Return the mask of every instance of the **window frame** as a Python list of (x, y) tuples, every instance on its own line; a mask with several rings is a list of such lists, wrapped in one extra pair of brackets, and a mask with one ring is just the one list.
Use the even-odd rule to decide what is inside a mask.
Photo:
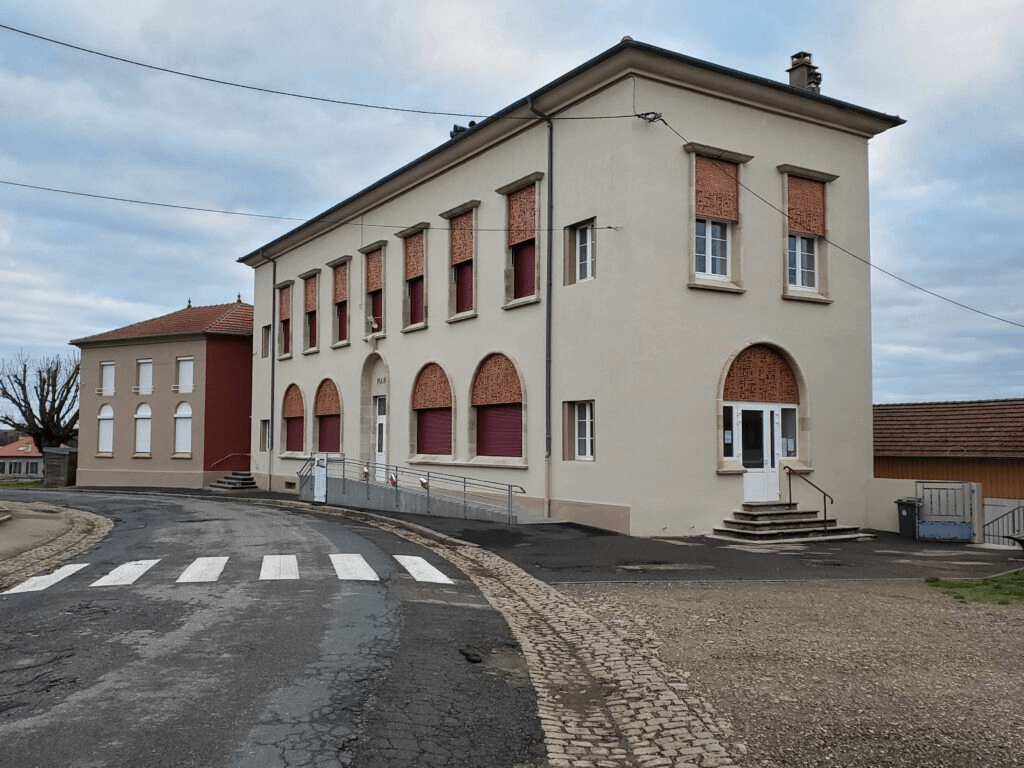
[[(698, 216), (695, 220), (694, 269), (696, 275), (705, 279), (731, 281), (730, 269), (731, 263), (731, 242), (730, 233), (732, 229), (732, 223), (727, 220), (710, 217), (702, 217)], [(725, 256), (715, 256), (713, 246), (714, 242), (721, 242), (725, 244)], [(717, 272), (713, 269), (715, 258), (724, 261), (724, 272)], [(724, 228), (724, 238), (715, 238), (713, 233), (716, 226)], [(703, 238), (704, 248), (702, 254), (699, 244)], [(702, 223), (704, 227), (704, 235), (699, 234)], [(702, 257), (705, 263), (702, 270), (700, 263)], [(708, 245), (712, 246), (709, 250)]]
[[(595, 429), (596, 425), (595, 400), (589, 400), (567, 401), (563, 403), (563, 445), (562, 458), (566, 461), (579, 461), (592, 462), (596, 460), (596, 444)], [(584, 450), (580, 450), (580, 440), (586, 440)], [(587, 426), (581, 435), (581, 423)]]
[[(116, 361), (100, 361), (100, 386), (96, 388), (95, 393), (98, 395), (108, 397), (116, 394)], [(107, 371), (109, 371), (109, 381), (110, 387), (108, 391), (107, 387)]]
[[(337, 348), (350, 345), (352, 328), (350, 316), (351, 268), (352, 257), (348, 255), (328, 262), (326, 266), (332, 268), (331, 293), (331, 348)], [(337, 285), (339, 272), (344, 274), (345, 293), (343, 298), (337, 298)]]
[[(829, 292), (829, 259), (828, 236), (831, 184), (838, 179), (838, 175), (788, 164), (781, 164), (776, 167), (780, 174), (783, 195), (784, 229), (782, 268), (783, 299), (829, 304), (833, 301)], [(821, 232), (813, 232), (799, 225), (807, 222), (798, 220), (793, 212), (790, 197), (791, 177), (821, 184), (822, 208)], [(802, 248), (792, 252), (790, 246), (794, 236), (799, 244), (802, 239), (813, 240), (813, 270), (803, 268)], [(814, 286), (808, 286), (803, 284), (804, 272), (813, 274)], [(791, 280), (791, 265), (796, 268), (795, 282)]]
[[(360, 248), (359, 252), (363, 255), (364, 322), (365, 334), (366, 338), (384, 338), (386, 334), (387, 240), (380, 240)], [(370, 255), (380, 250), (380, 287), (369, 291), (369, 267)], [(376, 324), (376, 329), (371, 322), (371, 318)]]
[(141, 403), (135, 408), (134, 419), (133, 457), (148, 457), (152, 455), (152, 426), (153, 418), (152, 407), (147, 403)]
[[(193, 356), (182, 356), (175, 359), (175, 383), (172, 387), (172, 391), (184, 394), (193, 393), (195, 390), (195, 362)], [(186, 362), (189, 372), (187, 388), (183, 386), (182, 375)]]
[[(537, 171), (495, 190), (500, 195), (504, 197), (505, 217), (505, 298), (502, 308), (509, 309), (541, 301), (541, 288), (540, 269), (541, 259), (540, 244), (537, 234), (540, 229), (542, 201), (542, 190), (539, 181), (544, 178), (544, 173)], [(514, 224), (510, 219), (511, 196), (528, 188), (533, 187), (534, 203), (532, 226), (532, 236), (515, 243), (509, 243)], [(532, 269), (527, 269), (524, 265), (525, 252), (528, 248), (532, 249)], [(530, 283), (530, 292), (523, 290), (527, 277)]]
[[(175, 408), (173, 415), (174, 433), (173, 454), (177, 457), (182, 457), (186, 456), (191, 457), (192, 453), (193, 435), (193, 410), (190, 403), (186, 402), (181, 402)], [(183, 450), (183, 446), (178, 442), (181, 435), (181, 427), (187, 421), (188, 427), (188, 441), (187, 450)], [(187, 414), (182, 410), (187, 408)]]
[[(294, 280), (288, 280), (278, 283), (275, 287), (276, 298), (275, 317), (277, 328), (277, 359), (289, 359), (292, 355), (292, 325), (291, 321), (294, 314)], [(281, 307), (282, 299), (284, 295), (288, 295), (288, 317), (281, 318), (282, 311)]]
[(141, 395), (151, 395), (154, 390), (154, 366), (152, 358), (136, 359), (136, 383), (132, 389), (133, 393)]
[[(787, 257), (787, 285), (790, 290), (803, 291), (814, 293), (819, 293), (817, 246), (819, 239), (817, 235), (792, 231), (788, 234)], [(805, 243), (809, 243), (811, 247), (809, 252), (802, 247)], [(810, 269), (805, 265), (809, 256), (811, 264)], [(810, 283), (806, 282), (808, 274), (810, 278)], [(801, 247), (794, 247), (794, 243)]]
[[(303, 354), (311, 354), (319, 351), (319, 325), (318, 321), (320, 282), (320, 269), (314, 269), (303, 273), (298, 276), (303, 282), (302, 286)], [(312, 289), (313, 295), (311, 308), (308, 295)]]
[[(438, 215), (448, 222), (448, 241), (447, 264), (450, 274), (448, 289), (448, 316), (445, 322), (453, 322), (475, 317), (478, 303), (476, 290), (477, 262), (477, 208), (481, 205), (481, 200), (470, 200)], [(456, 230), (452, 226), (454, 220), (459, 219), (469, 214), (470, 231), (469, 246), (470, 255), (456, 262), (456, 240), (453, 234)], [(468, 292), (469, 305), (460, 304), (460, 298), (465, 298)]]
[(113, 407), (106, 403), (101, 405), (97, 413), (97, 455), (113, 455), (114, 443), (114, 421), (115, 413)]

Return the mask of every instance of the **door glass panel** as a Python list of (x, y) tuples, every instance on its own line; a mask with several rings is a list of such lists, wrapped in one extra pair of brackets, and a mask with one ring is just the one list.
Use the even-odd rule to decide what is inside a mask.
[(723, 423), (723, 457), (730, 458), (734, 456), (733, 439), (733, 406), (724, 406), (722, 419)]
[(768, 412), (768, 417), (770, 432), (770, 439), (768, 445), (769, 446), (770, 466), (773, 470), (776, 466), (776, 426), (775, 411)]
[(792, 458), (797, 456), (796, 445), (796, 408), (783, 408), (781, 412), (781, 433), (782, 443), (781, 450), (784, 457)]
[(377, 423), (377, 447), (376, 449), (378, 453), (382, 453), (384, 449), (384, 425), (381, 423)]
[(744, 468), (764, 468), (764, 419), (763, 412), (759, 410), (742, 410), (741, 415), (742, 453), (742, 460)]
[(377, 397), (377, 414), (380, 416), (384, 416), (386, 413), (386, 398), (382, 397)]

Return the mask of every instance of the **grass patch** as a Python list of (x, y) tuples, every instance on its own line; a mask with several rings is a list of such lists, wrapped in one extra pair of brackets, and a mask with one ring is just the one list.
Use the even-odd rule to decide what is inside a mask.
[(3, 481), (0, 481), (0, 488), (22, 488), (26, 489), (42, 487), (43, 483), (41, 480), (31, 481), (22, 481), (7, 480)]
[(1024, 604), (1024, 569), (989, 578), (965, 580), (943, 580), (932, 578), (927, 580), (928, 585), (960, 602), (982, 602), (1003, 605)]

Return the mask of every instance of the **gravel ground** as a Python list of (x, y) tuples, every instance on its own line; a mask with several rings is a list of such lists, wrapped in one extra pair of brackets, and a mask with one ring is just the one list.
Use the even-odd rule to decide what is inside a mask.
[(746, 765), (767, 768), (926, 768), (1024, 768), (1024, 606), (961, 604), (928, 588), (922, 581), (819, 582), (570, 584), (559, 586), (589, 611), (629, 636), (645, 636), (659, 647), (660, 658), (689, 679), (690, 687), (706, 696), (735, 729), (731, 739), (747, 745)]

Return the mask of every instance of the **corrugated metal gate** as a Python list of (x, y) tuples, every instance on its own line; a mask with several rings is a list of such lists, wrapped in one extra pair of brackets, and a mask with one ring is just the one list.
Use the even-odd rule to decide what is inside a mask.
[(920, 481), (916, 483), (916, 495), (922, 501), (917, 529), (917, 538), (924, 540), (954, 541), (969, 542), (974, 540), (974, 523), (978, 516), (978, 506), (981, 502), (981, 492), (978, 484), (967, 482)]

